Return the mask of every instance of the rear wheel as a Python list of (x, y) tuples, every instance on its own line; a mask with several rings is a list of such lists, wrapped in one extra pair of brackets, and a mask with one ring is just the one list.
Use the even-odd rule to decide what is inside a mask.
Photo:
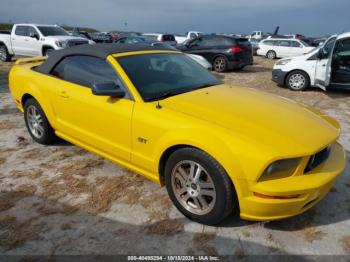
[(35, 99), (31, 98), (25, 102), (24, 109), (24, 116), (27, 129), (34, 141), (41, 144), (52, 144), (57, 138), (50, 124), (47, 119), (45, 114), (38, 102)]
[(175, 206), (186, 216), (197, 222), (210, 225), (214, 225), (220, 222), (231, 213), (238, 204), (235, 197), (235, 192), (231, 181), (226, 172), (218, 162), (210, 156), (204, 152), (194, 148), (184, 148), (176, 151), (170, 156), (165, 166), (165, 180), (168, 193)]
[(215, 58), (213, 62), (213, 69), (217, 72), (225, 72), (227, 69), (227, 59), (223, 56), (219, 56)]
[(9, 53), (6, 46), (5, 45), (1, 45), (0, 48), (0, 61), (5, 62), (10, 61), (12, 56)]
[(277, 56), (275, 51), (271, 50), (267, 52), (266, 57), (269, 59), (276, 59)]
[(294, 91), (302, 91), (306, 89), (309, 85), (309, 78), (307, 74), (305, 72), (301, 71), (293, 71), (288, 75), (286, 80), (286, 84), (288, 87), (290, 89)]

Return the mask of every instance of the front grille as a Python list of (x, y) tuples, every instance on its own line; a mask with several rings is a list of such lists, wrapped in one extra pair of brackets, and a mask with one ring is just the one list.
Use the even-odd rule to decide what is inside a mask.
[(308, 162), (304, 171), (305, 174), (321, 164), (328, 159), (331, 150), (331, 146), (329, 146), (327, 147), (315, 154), (311, 156)]
[(78, 45), (87, 44), (88, 44), (88, 41), (84, 40), (71, 40), (67, 42), (67, 46), (70, 47)]

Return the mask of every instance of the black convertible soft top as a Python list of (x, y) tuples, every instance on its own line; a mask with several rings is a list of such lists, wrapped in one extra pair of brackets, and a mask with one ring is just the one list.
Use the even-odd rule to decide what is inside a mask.
[(77, 55), (83, 55), (92, 56), (104, 59), (106, 59), (108, 55), (119, 53), (139, 51), (165, 50), (174, 51), (173, 47), (168, 47), (164, 45), (160, 46), (154, 46), (139, 44), (116, 44), (113, 43), (109, 44), (93, 44), (79, 45), (61, 50), (53, 51), (45, 62), (35, 68), (36, 71), (46, 74), (49, 74), (55, 65), (64, 58), (68, 56)]

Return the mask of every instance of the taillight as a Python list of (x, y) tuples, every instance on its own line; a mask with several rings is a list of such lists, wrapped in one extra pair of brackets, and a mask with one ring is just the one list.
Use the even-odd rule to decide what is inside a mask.
[(232, 53), (239, 53), (243, 52), (243, 49), (238, 46), (232, 46), (229, 48), (229, 52)]

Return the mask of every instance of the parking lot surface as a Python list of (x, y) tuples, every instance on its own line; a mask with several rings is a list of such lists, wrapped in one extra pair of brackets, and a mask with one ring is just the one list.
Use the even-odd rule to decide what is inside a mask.
[(266, 222), (249, 222), (240, 220), (237, 216), (231, 216), (218, 227), (204, 226), (193, 222), (182, 216), (171, 203), (167, 195), (166, 190), (140, 176), (71, 144), (62, 142), (52, 146), (43, 146), (33, 142), (26, 130), (22, 114), (15, 107), (8, 90), (8, 72), (13, 63), (0, 63), (0, 253), (30, 255), (41, 254), (50, 255), (73, 254), (187, 254), (236, 255), (239, 259), (249, 254), (350, 255), (350, 92), (324, 92), (315, 88), (305, 92), (293, 92), (277, 86), (270, 80), (273, 62), (264, 58), (255, 58), (255, 63), (241, 71), (217, 75), (227, 83), (261, 90), (311, 105), (331, 115), (341, 123), (342, 129), (340, 141), (347, 151), (347, 167), (327, 197), (316, 206), (307, 212), (298, 216), (280, 221)]

